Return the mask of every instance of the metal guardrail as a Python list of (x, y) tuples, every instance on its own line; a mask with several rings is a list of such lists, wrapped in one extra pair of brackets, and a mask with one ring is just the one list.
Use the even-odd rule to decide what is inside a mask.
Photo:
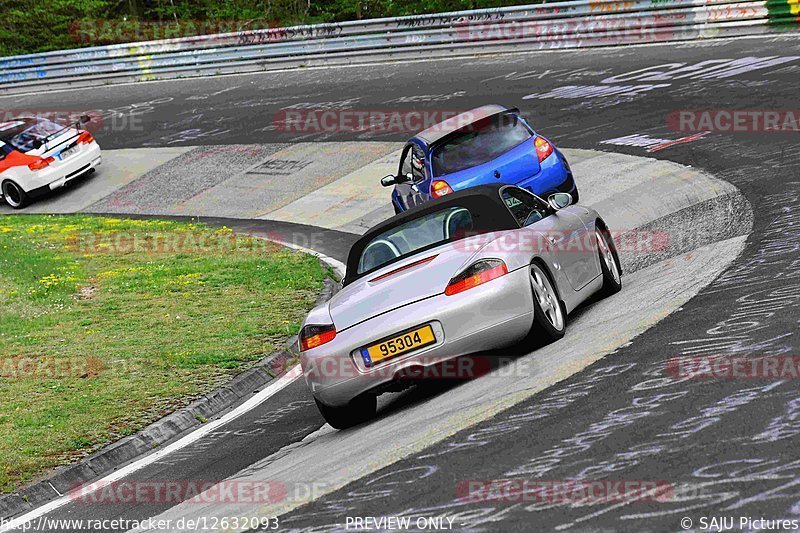
[(72, 86), (88, 86), (220, 74), (253, 72), (287, 67), (360, 62), (390, 58), (394, 59), (478, 54), (543, 49), (572, 48), (740, 36), (800, 30), (800, 0), (767, 0), (736, 2), (729, 0), (578, 0), (565, 2), (403, 17), (260, 30), (104, 46), (0, 58), (0, 93), (43, 91)]

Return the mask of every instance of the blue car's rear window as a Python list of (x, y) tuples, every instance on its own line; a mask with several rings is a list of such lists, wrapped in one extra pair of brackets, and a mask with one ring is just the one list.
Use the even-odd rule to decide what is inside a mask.
[(483, 164), (496, 158), (532, 137), (531, 133), (515, 114), (501, 114), (486, 119), (471, 125), (449, 137), (441, 144), (434, 149), (432, 156), (433, 171), (435, 176), (441, 176), (457, 172)]

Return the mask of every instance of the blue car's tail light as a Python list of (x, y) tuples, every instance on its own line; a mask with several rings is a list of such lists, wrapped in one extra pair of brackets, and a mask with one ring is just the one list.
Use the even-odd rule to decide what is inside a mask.
[(434, 180), (431, 184), (430, 192), (433, 198), (438, 198), (453, 192), (452, 188), (450, 187), (448, 183), (442, 180)]
[(534, 140), (534, 144), (536, 148), (537, 156), (540, 163), (542, 162), (553, 153), (553, 148), (551, 144), (546, 140), (540, 136), (536, 136)]
[(435, 198), (440, 198), (446, 194), (449, 194), (453, 192), (453, 190), (447, 182), (443, 180), (434, 180), (431, 184), (431, 195)]

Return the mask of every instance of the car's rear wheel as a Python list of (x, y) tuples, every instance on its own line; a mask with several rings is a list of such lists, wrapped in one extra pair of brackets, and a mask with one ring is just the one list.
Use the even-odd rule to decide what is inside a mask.
[(15, 209), (21, 209), (27, 206), (31, 200), (22, 188), (15, 183), (9, 180), (3, 182), (1, 187), (4, 199), (9, 206)]
[(395, 215), (397, 215), (401, 213), (402, 212), (399, 206), (393, 201), (392, 203), (394, 210)]
[(340, 407), (329, 406), (315, 399), (316, 404), (320, 412), (327, 423), (336, 429), (346, 429), (367, 421), (375, 416), (377, 409), (377, 397), (373, 394), (363, 394), (351, 400), (347, 405)]
[(566, 315), (556, 290), (549, 276), (539, 264), (533, 263), (530, 269), (531, 284), (533, 292), (534, 320), (532, 331), (535, 336), (550, 341), (558, 340), (564, 336), (566, 325)]
[(613, 242), (606, 231), (596, 227), (595, 234), (597, 242), (598, 253), (600, 258), (603, 282), (601, 293), (605, 297), (616, 293), (620, 291), (622, 287), (621, 276), (621, 270)]

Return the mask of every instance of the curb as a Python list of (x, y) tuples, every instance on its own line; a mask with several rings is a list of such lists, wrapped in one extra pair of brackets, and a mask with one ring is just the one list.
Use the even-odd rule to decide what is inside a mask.
[[(75, 464), (58, 467), (48, 476), (32, 483), (16, 492), (0, 497), (0, 517), (7, 519), (31, 510), (74, 489), (76, 485), (87, 483), (104, 476), (133, 460), (145, 455), (184, 433), (201, 426), (207, 420), (234, 406), (289, 370), (297, 364), (297, 336), (292, 336), (284, 348), (264, 358), (253, 367), (234, 377), (228, 384), (206, 395), (187, 406), (151, 424), (139, 432), (108, 445)], [(339, 284), (329, 277), (324, 280), (324, 287), (317, 299), (316, 304), (329, 300), (339, 289)]]

